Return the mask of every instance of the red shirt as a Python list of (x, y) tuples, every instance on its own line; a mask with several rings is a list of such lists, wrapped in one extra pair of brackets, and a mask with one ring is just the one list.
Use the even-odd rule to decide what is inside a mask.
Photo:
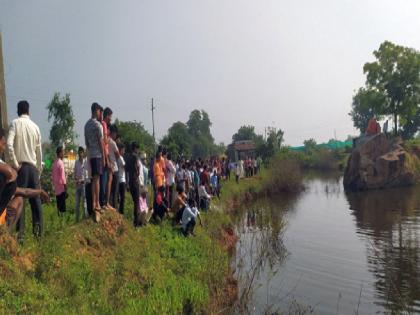
[(105, 121), (102, 121), (101, 123), (103, 128), (104, 140), (104, 146), (105, 156), (108, 156), (109, 154), (108, 140), (109, 138), (109, 132), (107, 124)]

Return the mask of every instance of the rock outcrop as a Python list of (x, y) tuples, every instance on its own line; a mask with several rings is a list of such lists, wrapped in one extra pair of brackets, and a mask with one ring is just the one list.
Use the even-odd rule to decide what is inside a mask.
[(364, 190), (386, 188), (413, 185), (416, 181), (418, 176), (417, 171), (418, 160), (417, 156), (410, 154), (401, 146), (402, 141), (398, 139), (389, 139), (383, 134), (378, 134), (373, 136), (365, 137), (358, 139), (350, 157), (344, 175), (344, 188), (347, 190)]

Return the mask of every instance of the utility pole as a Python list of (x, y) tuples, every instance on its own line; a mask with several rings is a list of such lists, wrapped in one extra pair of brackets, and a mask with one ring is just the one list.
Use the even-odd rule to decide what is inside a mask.
[(154, 111), (156, 108), (154, 106), (154, 100), (155, 99), (151, 98), (151, 103), (152, 119), (153, 136), (154, 144), (154, 148), (156, 152), (156, 147), (155, 130), (154, 115)]
[(5, 83), (4, 72), (3, 56), (2, 47), (2, 35), (0, 31), (0, 120), (1, 128), (6, 129), (7, 129), (8, 125), (7, 114), (6, 93)]

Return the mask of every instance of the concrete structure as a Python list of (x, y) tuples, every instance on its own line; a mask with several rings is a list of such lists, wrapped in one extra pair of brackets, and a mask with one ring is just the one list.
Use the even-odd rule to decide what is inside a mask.
[(2, 128), (7, 128), (8, 126), (7, 111), (6, 96), (6, 92), (4, 74), (3, 52), (2, 51), (2, 35), (0, 31), (0, 123)]

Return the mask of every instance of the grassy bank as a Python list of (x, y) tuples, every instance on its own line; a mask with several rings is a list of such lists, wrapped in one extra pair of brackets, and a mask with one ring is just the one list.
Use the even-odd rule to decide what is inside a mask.
[[(74, 224), (74, 216), (69, 214), (60, 220), (53, 205), (48, 205), (44, 207), (45, 219), (45, 236), (39, 241), (33, 240), (29, 232), (24, 246), (20, 247), (4, 230), (0, 230), (0, 314), (152, 314), (215, 313), (228, 305), (235, 296), (230, 274), (228, 248), (232, 246), (229, 216), (219, 212), (204, 214), (204, 228), (197, 227), (197, 237), (186, 238), (180, 234), (179, 228), (173, 228), (168, 221), (160, 226), (150, 225), (144, 228), (136, 229), (132, 228), (130, 210), (125, 217), (115, 213), (107, 213), (99, 225), (87, 220)], [(30, 214), (27, 209), (27, 224), (30, 231)], [(74, 201), (69, 197), (69, 210)], [(132, 209), (130, 204), (125, 208)]]
[(75, 224), (74, 213), (74, 188), (69, 188), (68, 212), (63, 218), (59, 218), (54, 204), (44, 205), (44, 235), (40, 241), (34, 240), (31, 234), (31, 210), (26, 209), (27, 225), (25, 245), (19, 246), (4, 230), (0, 230), (0, 314), (169, 314), (212, 314), (229, 310), (236, 297), (237, 286), (231, 274), (229, 253), (234, 252), (236, 240), (232, 226), (232, 216), (238, 204), (252, 200), (257, 197), (283, 191), (296, 191), (302, 189), (302, 178), (299, 165), (293, 161), (280, 157), (272, 162), (269, 170), (263, 170), (259, 175), (236, 184), (234, 180), (224, 182), (221, 199), (213, 202), (212, 210), (207, 214), (203, 214), (204, 228), (197, 227), (196, 237), (184, 238), (179, 229), (166, 222), (160, 226), (151, 225), (135, 230), (132, 225), (132, 199), (127, 195), (126, 212), (124, 216), (114, 213), (107, 213), (98, 225), (87, 219)]

